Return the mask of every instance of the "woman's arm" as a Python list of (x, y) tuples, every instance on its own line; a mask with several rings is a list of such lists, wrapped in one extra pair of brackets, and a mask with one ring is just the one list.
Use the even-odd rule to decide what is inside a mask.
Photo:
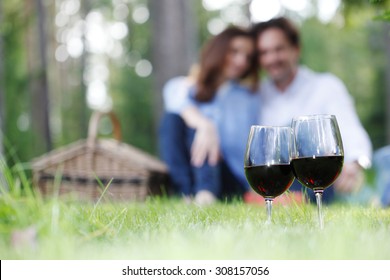
[(217, 128), (213, 122), (202, 114), (195, 106), (188, 106), (180, 114), (183, 119), (188, 126), (196, 130), (194, 140), (192, 144), (191, 151), (191, 161), (194, 166), (200, 167), (207, 160), (210, 165), (217, 165), (220, 155), (220, 145), (218, 132)]
[(170, 80), (165, 86), (163, 90), (164, 103), (166, 111), (180, 115), (188, 127), (195, 129), (195, 135), (191, 150), (191, 161), (194, 166), (200, 167), (207, 159), (209, 164), (213, 165), (217, 164), (220, 154), (220, 148), (218, 131), (214, 123), (210, 119), (203, 115), (201, 111), (196, 106), (193, 100), (190, 96), (191, 87), (195, 84), (193, 80), (187, 77), (178, 77)]

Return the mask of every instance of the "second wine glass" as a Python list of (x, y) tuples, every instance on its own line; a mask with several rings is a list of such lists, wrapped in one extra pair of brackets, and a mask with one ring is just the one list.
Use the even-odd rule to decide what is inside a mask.
[(301, 184), (313, 190), (315, 194), (318, 209), (319, 225), (322, 230), (324, 226), (322, 211), (322, 197), (323, 191), (333, 183), (339, 175), (343, 166), (344, 154), (342, 141), (337, 121), (335, 115), (312, 115), (310, 116), (300, 116), (292, 120), (292, 126), (294, 137), (294, 143), (292, 153), (291, 165), (295, 176)]
[(267, 210), (268, 223), (271, 223), (271, 217), (272, 203), (273, 199), (286, 191), (291, 185), (294, 180), (294, 176), (290, 166), (290, 156), (292, 141), (292, 131), (290, 127), (255, 126), (252, 126), (249, 134), (244, 161), (245, 174), (248, 182), (254, 191), (264, 197), (266, 202)]

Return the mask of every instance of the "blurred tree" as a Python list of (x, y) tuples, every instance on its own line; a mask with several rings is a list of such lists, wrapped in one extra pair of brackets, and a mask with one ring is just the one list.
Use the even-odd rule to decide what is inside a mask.
[[(88, 54), (86, 50), (87, 43), (86, 34), (87, 30), (86, 29), (86, 25), (84, 24), (82, 32), (82, 41), (84, 48), (81, 56), (80, 67), (80, 93), (78, 97), (77, 107), (78, 111), (77, 115), (79, 116), (80, 130), (80, 137), (83, 138), (87, 137), (88, 119), (87, 113), (88, 113), (87, 107), (86, 98), (87, 87), (83, 77), (85, 72), (87, 68), (87, 62)], [(91, 5), (90, 0), (85, 0), (81, 2), (81, 17), (85, 20), (87, 16), (91, 10)]]
[[(148, 2), (140, 0), (128, 5), (129, 15), (126, 19), (129, 32), (128, 37), (122, 42), (124, 53), (120, 58), (111, 60), (110, 67), (110, 92), (113, 98), (114, 109), (122, 123), (122, 129), (123, 141), (131, 144), (153, 154), (157, 153), (156, 129), (155, 98), (158, 98), (158, 93), (153, 90), (153, 80), (156, 70), (155, 65), (150, 63), (152, 55), (152, 45), (151, 22), (149, 18), (149, 11), (146, 4)], [(137, 14), (140, 10), (144, 14), (144, 18), (137, 18)]]
[(384, 49), (386, 54), (386, 60), (385, 58), (386, 66), (384, 76), (385, 77), (386, 93), (385, 103), (386, 109), (386, 136), (387, 144), (390, 145), (390, 0), (371, 0), (370, 2), (378, 7), (379, 7), (379, 16), (376, 18), (384, 21), (383, 26)]
[[(51, 138), (49, 122), (49, 96), (47, 76), (47, 52), (46, 48), (47, 44), (46, 31), (46, 12), (42, 0), (27, 0), (27, 9), (28, 13), (36, 24), (30, 25), (30, 30), (27, 34), (28, 46), (28, 55), (30, 83), (31, 105), (30, 107), (32, 124), (31, 122), (33, 140), (32, 138), (33, 149), (37, 155), (50, 150), (51, 148)], [(36, 18), (32, 16), (36, 14)]]
[(387, 107), (386, 114), (386, 128), (387, 144), (390, 144), (390, 23), (385, 23), (384, 26), (384, 32), (386, 56), (386, 73), (385, 71), (386, 79), (386, 109)]
[(162, 100), (161, 89), (168, 79), (181, 75), (186, 75), (191, 65), (196, 59), (197, 49), (196, 51), (197, 41), (197, 27), (194, 12), (194, 5), (192, 1), (170, 0), (154, 0), (149, 1), (151, 13), (152, 29), (152, 37), (153, 61), (155, 85), (155, 90), (156, 94), (155, 99), (154, 106), (156, 114), (155, 117), (158, 122), (162, 113)]
[(3, 61), (4, 73), (3, 77), (5, 94), (4, 99), (4, 118), (3, 129), (4, 127), (3, 141), (7, 162), (12, 165), (13, 163), (29, 159), (32, 153), (31, 144), (29, 107), (30, 101), (27, 94), (28, 88), (28, 80), (26, 62), (26, 46), (25, 42), (26, 30), (29, 20), (29, 16), (25, 8), (26, 0), (16, 0), (12, 2), (6, 1), (1, 1), (3, 12), (3, 21), (0, 27), (3, 41), (4, 53), (6, 56)]
[[(4, 99), (5, 94), (4, 77), (4, 63), (5, 57), (4, 52), (3, 31), (0, 27), (0, 155), (3, 155), (3, 136), (4, 108), (4, 103), (5, 97)], [(2, 26), (3, 20), (3, 4), (4, 3), (0, 2), (0, 26)]]
[[(377, 61), (378, 63), (375, 71), (377, 76), (376, 83), (372, 83), (380, 90), (373, 90), (378, 94), (372, 103), (376, 105), (376, 109), (371, 116), (369, 123), (373, 130), (375, 130), (370, 133), (383, 140), (381, 141), (375, 141), (375, 137), (373, 140), (375, 149), (381, 146), (390, 144), (390, 24), (388, 23), (381, 24), (382, 32), (375, 32), (370, 36), (371, 40), (370, 45), (375, 50), (385, 54), (381, 61)], [(386, 13), (390, 8), (390, 0), (343, 0), (343, 11), (345, 20), (347, 25), (352, 25), (362, 20), (357, 15), (360, 11), (374, 10), (374, 14), (371, 12), (371, 19), (378, 18), (386, 19)], [(379, 85), (385, 85), (384, 89)], [(383, 125), (379, 126), (378, 127), (378, 122)], [(390, 16), (388, 20), (390, 21)]]
[[(55, 118), (55, 142), (55, 146), (62, 146), (86, 137), (88, 129), (88, 120), (89, 112), (86, 101), (86, 85), (84, 81), (87, 67), (87, 61), (89, 56), (86, 39), (86, 17), (92, 8), (89, 0), (78, 2), (80, 6), (73, 6), (69, 4), (76, 1), (58, 1), (55, 6), (51, 24), (55, 27), (52, 31), (53, 43), (52, 57), (57, 59), (51, 63), (54, 71), (51, 83), (53, 91), (51, 94), (53, 101), (51, 106), (55, 113), (51, 118)], [(82, 51), (81, 56), (73, 57), (69, 54), (69, 49), (71, 52), (70, 41), (75, 38), (80, 39), (82, 46)], [(66, 19), (58, 26), (55, 25), (56, 19), (60, 16)], [(96, 5), (101, 5), (101, 1), (97, 1)]]

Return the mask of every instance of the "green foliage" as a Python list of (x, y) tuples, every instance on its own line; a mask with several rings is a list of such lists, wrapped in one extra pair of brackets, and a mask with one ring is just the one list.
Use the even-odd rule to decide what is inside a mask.
[(390, 21), (390, 11), (385, 11), (384, 13), (380, 15), (375, 17), (375, 19), (380, 20), (386, 21)]
[(145, 150), (156, 154), (157, 152), (156, 129), (153, 116), (153, 95), (151, 78), (145, 78), (141, 80), (135, 73), (133, 69), (126, 68), (122, 70), (121, 79), (117, 85), (112, 85), (112, 93), (114, 97), (114, 111), (117, 112), (118, 116), (121, 121), (123, 140), (128, 143)]
[(385, 11), (382, 15), (378, 16), (377, 19), (381, 19), (383, 20), (390, 21), (390, 11)]
[(28, 129), (23, 131), (18, 130), (18, 122), (23, 114), (28, 120), (29, 116), (29, 109), (28, 78), (26, 58), (25, 43), (26, 28), (28, 23), (19, 10), (23, 6), (21, 1), (15, 1), (14, 6), (5, 3), (3, 14), (5, 24), (1, 26), (1, 34), (4, 44), (4, 55), (6, 59), (3, 60), (4, 66), (4, 74), (5, 102), (4, 142), (7, 159), (12, 160), (9, 156), (17, 155), (22, 161), (28, 159), (32, 153), (30, 146), (31, 133)]
[(344, 7), (344, 11), (345, 11), (347, 16), (354, 11), (360, 8), (374, 8), (378, 10), (379, 11), (379, 15), (375, 16), (374, 19), (389, 21), (390, 21), (390, 1), (388, 0), (343, 0)]

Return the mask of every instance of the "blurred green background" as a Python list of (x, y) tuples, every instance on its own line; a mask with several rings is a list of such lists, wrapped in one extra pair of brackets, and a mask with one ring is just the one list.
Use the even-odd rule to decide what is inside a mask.
[[(230, 24), (248, 26), (254, 21), (265, 20), (278, 15), (286, 15), (295, 21), (302, 30), (303, 42), (302, 62), (315, 70), (333, 72), (343, 80), (355, 100), (358, 113), (376, 149), (390, 143), (390, 71), (390, 28), (388, 22), (375, 19), (389, 10), (390, 0), (296, 0), (292, 1), (242, 0), (205, 1), (197, 0), (54, 0), (15, 0), (0, 2), (0, 106), (3, 153), (8, 163), (25, 162), (50, 150), (87, 137), (89, 116), (93, 110), (114, 110), (121, 121), (123, 141), (153, 154), (158, 155), (157, 138), (158, 124), (163, 108), (161, 94), (162, 86), (169, 78), (186, 74), (191, 64), (197, 60), (198, 51), (207, 38), (217, 33)], [(101, 137), (109, 137), (112, 129), (108, 120), (103, 120), (100, 127)]]

